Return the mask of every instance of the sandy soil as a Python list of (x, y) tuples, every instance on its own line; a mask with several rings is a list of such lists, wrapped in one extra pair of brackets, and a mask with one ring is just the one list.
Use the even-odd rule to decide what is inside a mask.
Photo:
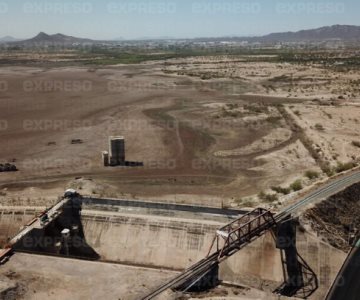
[[(228, 57), (209, 57), (146, 63), (134, 65), (120, 65), (95, 68), (79, 67), (4, 67), (0, 69), (0, 81), (2, 85), (0, 108), (0, 139), (7, 142), (0, 149), (0, 163), (13, 162), (20, 168), (18, 172), (0, 174), (1, 192), (10, 197), (11, 191), (18, 190), (14, 197), (35, 198), (24, 189), (38, 188), (44, 190), (57, 189), (62, 190), (77, 177), (91, 178), (95, 183), (94, 193), (105, 193), (108, 189), (113, 197), (122, 196), (147, 198), (174, 199), (179, 202), (195, 202), (215, 206), (228, 205), (234, 198), (256, 195), (275, 181), (292, 179), (301, 175), (310, 168), (317, 168), (310, 154), (297, 142), (299, 134), (278, 110), (278, 104), (285, 104), (288, 110), (312, 140), (319, 141), (321, 149), (326, 157), (337, 155), (340, 161), (358, 154), (358, 149), (350, 143), (359, 136), (356, 130), (357, 110), (343, 106), (339, 108), (312, 105), (300, 99), (307, 98), (306, 93), (298, 93), (296, 97), (288, 97), (279, 92), (267, 92), (263, 82), (273, 78), (277, 82), (287, 85), (289, 73), (322, 87), (322, 76), (333, 76), (335, 80), (349, 80), (357, 75), (352, 73), (340, 78), (315, 66), (305, 66), (267, 62), (252, 62), (245, 56), (236, 60)], [(120, 168), (104, 168), (101, 164), (100, 153), (108, 148), (108, 137), (112, 135), (124, 135), (126, 140), (126, 158), (130, 161), (140, 161), (144, 163), (144, 167)], [(214, 70), (223, 74), (210, 79), (201, 79), (201, 73)], [(319, 132), (314, 129), (318, 119), (326, 130)], [(273, 180), (269, 180), (275, 169), (278, 175)], [(309, 73), (319, 80), (309, 80)], [(179, 68), (185, 72), (178, 75)]]
[[(305, 135), (317, 146), (324, 159), (334, 164), (359, 157), (359, 148), (352, 142), (358, 140), (358, 90), (355, 83), (360, 77), (355, 71), (340, 75), (316, 65), (306, 66), (285, 63), (255, 62), (245, 56), (236, 60), (227, 56), (173, 60), (132, 65), (120, 65), (97, 68), (77, 67), (8, 67), (0, 69), (0, 138), (4, 146), (0, 148), (0, 163), (14, 162), (20, 170), (16, 173), (0, 173), (0, 205), (48, 206), (54, 203), (67, 187), (77, 188), (81, 193), (103, 196), (150, 199), (217, 206), (246, 205), (238, 200), (245, 196), (252, 196), (275, 185), (287, 186), (310, 170), (322, 173), (317, 162), (302, 141)], [(16, 287), (15, 292), (24, 299), (53, 299), (75, 297), (81, 299), (98, 299), (106, 294), (109, 299), (135, 299), (173, 274), (169, 272), (125, 267), (118, 265), (77, 261), (46, 257), (38, 260), (29, 255), (16, 254), (0, 271), (5, 286)], [(144, 162), (144, 167), (124, 168), (105, 168), (101, 165), (100, 152), (107, 149), (109, 135), (125, 135), (127, 160)], [(272, 299), (269, 295), (254, 290), (220, 289), (201, 296), (205, 299)], [(315, 99), (341, 101), (341, 106), (325, 106), (307, 99)], [(297, 129), (281, 110), (281, 104), (303, 132)], [(60, 61), (64, 58), (54, 56), (52, 61)]]
[[(228, 183), (239, 176), (246, 179), (253, 188), (240, 191), (244, 193), (256, 193), (256, 182), (252, 180), (249, 170), (255, 163), (238, 155), (237, 160), (216, 158), (213, 153), (220, 150), (248, 147), (259, 138), (268, 134), (275, 128), (265, 120), (274, 116), (274, 108), (255, 102), (248, 108), (241, 108), (248, 103), (240, 98), (227, 98), (222, 85), (198, 84), (190, 79), (181, 79), (159, 74), (161, 66), (141, 64), (143, 65), (109, 67), (97, 70), (77, 67), (67, 67), (51, 69), (8, 67), (0, 69), (0, 80), (7, 82), (7, 89), (1, 94), (0, 117), (5, 123), (0, 135), (7, 143), (0, 151), (0, 156), (3, 162), (13, 161), (21, 171), (14, 173), (2, 173), (0, 180), (5, 188), (26, 181), (29, 187), (31, 181), (45, 183), (58, 181), (63, 184), (77, 176), (90, 176), (117, 186), (125, 193), (152, 197), (159, 194), (159, 188), (161, 184), (163, 195), (183, 194), (218, 195)], [(109, 135), (121, 135), (126, 137), (127, 160), (144, 162), (144, 168), (102, 168), (100, 160), (100, 151), (107, 149)], [(263, 149), (257, 145), (256, 151), (269, 150), (273, 144), (267, 142)], [(263, 117), (257, 118), (257, 105)], [(220, 101), (226, 108), (213, 105)], [(239, 191), (229, 190), (229, 196)], [(80, 138), (80, 143), (71, 143)], [(277, 130), (285, 132), (286, 128)], [(247, 150), (245, 155), (253, 151)], [(262, 174), (256, 173), (257, 178)]]
[[(176, 272), (170, 271), (150, 269), (108, 263), (94, 262), (37, 255), (18, 253), (11, 257), (9, 262), (0, 269), (0, 290), (4, 295), (5, 299), (66, 299), (70, 297), (76, 299), (99, 299), (105, 296), (109, 299), (137, 300), (159, 285), (177, 274)], [(239, 285), (235, 286), (220, 286), (210, 291), (202, 293), (196, 293), (184, 296), (183, 294), (169, 291), (164, 292), (155, 299), (163, 300), (198, 299), (218, 300), (223, 299), (285, 299), (285, 297), (276, 296), (270, 293)]]
[(300, 98), (309, 99), (324, 99), (322, 100), (336, 99), (341, 96), (345, 99), (352, 99), (360, 97), (358, 86), (360, 75), (359, 71), (353, 70), (346, 72), (339, 72), (333, 69), (326, 68), (322, 65), (314, 63), (301, 64), (284, 62), (280, 63), (264, 60), (277, 56), (271, 56), (263, 57), (242, 55), (244, 56), (219, 56), (211, 58), (207, 57), (203, 57), (169, 60), (164, 71), (171, 74), (187, 75), (204, 79), (225, 78), (241, 79), (247, 82), (249, 89), (248, 94), (265, 95), (270, 95), (280, 97)]
[(354, 160), (360, 159), (360, 147), (354, 145), (353, 142), (360, 141), (359, 121), (360, 111), (360, 107), (356, 105), (327, 106), (311, 105), (301, 105), (295, 104), (288, 107), (288, 111), (292, 111), (292, 115), (300, 127), (304, 129), (307, 135), (313, 142), (314, 146), (323, 160), (327, 161), (334, 166), (339, 162), (345, 163)]
[[(256, 170), (262, 170), (267, 172), (268, 178), (268, 182), (263, 186), (272, 186), (280, 184), (284, 185), (288, 185), (298, 178), (302, 178), (305, 171), (309, 170), (313, 170), (321, 172), (315, 161), (309, 154), (309, 153), (302, 143), (298, 139), (296, 142), (280, 150), (271, 153), (266, 155), (260, 156), (257, 159), (266, 161), (266, 163), (260, 167), (256, 167)], [(273, 176), (274, 172), (278, 175), (275, 177)]]
[(283, 128), (276, 128), (267, 135), (261, 139), (241, 148), (230, 150), (225, 150), (214, 153), (215, 156), (219, 156), (223, 157), (241, 155), (246, 155), (265, 151), (273, 148), (283, 143), (288, 140), (291, 136), (291, 131), (287, 129)]
[(15, 290), (11, 291), (12, 295), (16, 295), (14, 299), (66, 299), (70, 298), (79, 299), (101, 299), (106, 295), (106, 299), (113, 299), (136, 300), (145, 295), (150, 290), (159, 285), (176, 274), (176, 273), (168, 271), (155, 270), (129, 267), (121, 265), (86, 261), (42, 256), (36, 256), (29, 254), (14, 254), (8, 263), (1, 267), (0, 274), (0, 280), (18, 286)]

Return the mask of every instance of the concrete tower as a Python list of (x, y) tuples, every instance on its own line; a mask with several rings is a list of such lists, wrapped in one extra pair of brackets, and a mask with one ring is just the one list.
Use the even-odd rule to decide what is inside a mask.
[(109, 155), (108, 151), (102, 151), (102, 162), (104, 166), (109, 166)]
[(63, 239), (63, 243), (65, 251), (65, 255), (69, 256), (69, 246), (70, 234), (70, 230), (66, 228), (64, 228), (61, 232), (62, 237)]
[(120, 136), (111, 136), (109, 140), (109, 152), (110, 165), (120, 165), (125, 163), (125, 142), (124, 137)]

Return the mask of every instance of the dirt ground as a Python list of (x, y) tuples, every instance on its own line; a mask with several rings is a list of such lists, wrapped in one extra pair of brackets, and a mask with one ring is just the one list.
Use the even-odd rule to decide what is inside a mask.
[[(307, 97), (305, 92), (290, 96), (279, 93), (266, 92), (263, 81), (273, 79), (286, 82), (285, 75), (302, 72), (299, 76), (321, 76), (320, 67), (296, 66), (287, 63), (249, 62), (245, 56), (236, 61), (221, 57), (198, 58), (101, 67), (0, 67), (0, 139), (7, 142), (0, 149), (0, 163), (12, 162), (19, 168), (18, 172), (0, 173), (1, 197), (8, 200), (13, 195), (25, 199), (29, 198), (28, 189), (37, 189), (52, 197), (61, 194), (59, 190), (73, 184), (75, 178), (84, 177), (94, 181), (92, 193), (135, 198), (161, 199), (217, 206), (228, 205), (243, 205), (243, 198), (256, 196), (259, 192), (281, 184), (288, 186), (293, 181), (304, 176), (304, 172), (311, 170), (319, 171), (318, 163), (303, 143), (301, 135), (277, 106), (284, 105), (291, 116), (314, 142), (318, 140), (324, 155), (344, 161), (360, 155), (360, 148), (351, 143), (358, 137), (356, 116), (360, 108), (355, 95), (352, 99), (353, 106), (327, 107), (315, 104), (305, 105)], [(144, 167), (102, 167), (100, 152), (108, 149), (108, 138), (112, 135), (123, 135), (126, 140), (126, 157), (127, 161), (144, 162)], [(213, 68), (223, 75), (204, 78), (200, 76)], [(313, 128), (318, 121), (326, 130), (320, 131)], [(343, 80), (329, 71), (327, 75), (335, 80)], [(322, 79), (311, 81), (313, 85), (322, 86)]]
[[(330, 68), (331, 63), (329, 62), (327, 67), (320, 63), (314, 63), (310, 62), (302, 63), (281, 62), (271, 61), (271, 59), (275, 59), (276, 55), (227, 56), (224, 55), (211, 58), (207, 57), (201, 57), (169, 60), (164, 68), (165, 72), (172, 74), (187, 75), (204, 79), (219, 78), (226, 78), (241, 79), (245, 81), (250, 88), (247, 94), (262, 95), (269, 95), (278, 97), (327, 100), (334, 100), (340, 97), (344, 99), (354, 99), (360, 96), (358, 85), (360, 77), (358, 70), (353, 70), (346, 72), (339, 72), (334, 65)], [(325, 55), (323, 60), (326, 61)]]
[(29, 254), (16, 254), (11, 257), (9, 262), (2, 266), (0, 270), (0, 282), (7, 286), (8, 291), (4, 299), (66, 299), (70, 298), (79, 299), (101, 299), (106, 295), (107, 299), (137, 300), (151, 290), (176, 274), (176, 272), (137, 268), (114, 264), (103, 263), (43, 256), (36, 256)]
[(295, 104), (288, 108), (295, 120), (305, 131), (307, 136), (314, 142), (315, 146), (323, 160), (327, 161), (331, 165), (336, 166), (338, 162), (344, 163), (360, 158), (360, 144), (356, 143), (360, 141), (359, 121), (360, 111), (360, 106), (354, 103), (347, 103), (340, 106), (330, 106), (309, 104), (303, 105)]
[[(176, 275), (175, 271), (156, 270), (108, 263), (94, 262), (28, 254), (16, 253), (0, 270), (0, 298), (9, 300), (18, 299), (65, 299), (69, 298), (80, 299), (100, 299), (106, 295), (106, 299), (136, 300), (144, 296), (150, 291)], [(234, 299), (285, 299), (285, 297), (276, 296), (270, 293), (238, 285), (234, 286), (224, 285), (204, 293), (184, 294), (168, 291), (158, 296), (157, 299), (171, 300), (200, 299)]]
[[(270, 62), (272, 56), (249, 56), (235, 57), (222, 56), (187, 58), (127, 65), (101, 66), (63, 66), (61, 60), (74, 59), (73, 53), (69, 53), (60, 57), (55, 54), (49, 59), (59, 66), (48, 65), (0, 67), (0, 163), (13, 163), (19, 168), (18, 172), (0, 172), (0, 205), (5, 206), (32, 206), (47, 207), (55, 203), (66, 188), (75, 188), (82, 194), (116, 198), (145, 199), (222, 207), (271, 204), (293, 192), (289, 187), (297, 180), (308, 187), (327, 176), (322, 168), (325, 161), (333, 168), (340, 163), (357, 162), (360, 158), (360, 137), (358, 122), (360, 106), (359, 74), (355, 69), (345, 73), (319, 65)], [(33, 255), (15, 254), (0, 270), (0, 287), (9, 299), (64, 299), (72, 297), (79, 299), (98, 299), (106, 295), (108, 299), (134, 300), (172, 276), (174, 272), (51, 257), (35, 259)], [(307, 211), (307, 224), (322, 238), (341, 249), (347, 250), (347, 238), (354, 229), (353, 217), (358, 214), (357, 199), (348, 196), (359, 192), (357, 185)], [(199, 295), (184, 295), (165, 294), (162, 299), (272, 299), (277, 297), (258, 290), (222, 286), (212, 291)], [(108, 150), (108, 137), (112, 135), (123, 135), (126, 140), (126, 160), (134, 162), (144, 162), (142, 167), (104, 167), (101, 163), (101, 151)], [(275, 197), (259, 197), (261, 191), (272, 193)], [(30, 58), (41, 62), (44, 57), (35, 54)], [(316, 174), (315, 178), (306, 178), (305, 172)]]

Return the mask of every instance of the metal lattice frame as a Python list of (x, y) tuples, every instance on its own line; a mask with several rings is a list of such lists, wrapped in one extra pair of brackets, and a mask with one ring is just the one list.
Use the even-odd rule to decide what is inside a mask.
[(260, 236), (276, 224), (272, 212), (262, 208), (257, 208), (230, 223), (217, 230), (207, 255), (208, 258), (214, 248), (216, 248), (215, 251), (218, 255), (218, 261), (221, 261), (225, 257), (230, 255), (239, 250), (241, 247), (250, 242), (255, 238)]
[[(306, 299), (312, 295), (319, 287), (317, 277), (315, 273), (297, 251), (297, 255), (298, 263), (301, 265), (301, 269), (303, 281), (303, 285), (297, 289), (294, 289), (291, 295), (288, 296)], [(282, 294), (282, 290), (286, 287), (288, 275), (286, 271), (286, 265), (287, 263), (282, 248), (280, 251), (283, 268), (284, 276), (284, 283), (276, 289), (275, 289), (273, 293)]]

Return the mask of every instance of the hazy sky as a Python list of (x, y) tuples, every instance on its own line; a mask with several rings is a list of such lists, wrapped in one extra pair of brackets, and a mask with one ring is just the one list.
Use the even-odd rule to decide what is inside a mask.
[(131, 38), (168, 36), (173, 37), (193, 37), (260, 35), (272, 32), (285, 31), (292, 31), (336, 24), (360, 25), (360, 0), (345, 0), (341, 1), (331, 0), (203, 0), (35, 0), (31, 1), (11, 0), (0, 0), (0, 36), (9, 35), (20, 38), (32, 37), (41, 31), (52, 34), (58, 32), (74, 36), (98, 39), (113, 39), (118, 37)]

